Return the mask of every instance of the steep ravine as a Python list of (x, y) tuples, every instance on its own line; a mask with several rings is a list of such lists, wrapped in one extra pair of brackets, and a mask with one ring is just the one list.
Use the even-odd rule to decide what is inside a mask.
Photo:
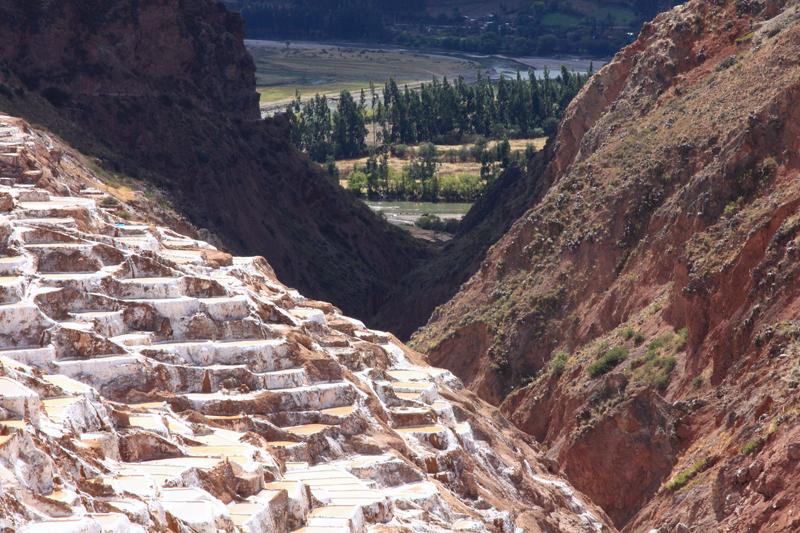
[(332, 183), (290, 144), (285, 123), (260, 120), (253, 62), (244, 46), (242, 19), (211, 0), (119, 0), (112, 2), (13, 0), (0, 3), (0, 110), (40, 123), (99, 160), (104, 170), (151, 182), (162, 189), (194, 226), (235, 253), (266, 255), (282, 280), (309, 295), (333, 301), (347, 312), (366, 319), (371, 317), (390, 288), (429, 252), (399, 229), (392, 227)]
[(130, 191), (116, 198), (100, 190), (107, 186), (89, 159), (47, 131), (16, 118), (0, 114), (0, 484), (0, 526), (8, 531), (98, 533), (192, 532), (263, 533), (478, 531), (496, 533), (616, 531), (605, 514), (565, 480), (554, 474), (540, 447), (492, 407), (469, 392), (448, 370), (432, 367), (390, 334), (370, 329), (328, 303), (307, 298), (279, 282), (263, 257), (236, 257), (165, 225), (151, 215), (163, 209), (149, 200), (129, 202)]
[(513, 421), (544, 443), (570, 481), (590, 496), (625, 531), (758, 531), (796, 531), (800, 524), (794, 512), (800, 502), (797, 387), (800, 370), (800, 297), (796, 257), (800, 236), (800, 114), (800, 18), (797, 1), (692, 1), (660, 16), (588, 83), (566, 113), (542, 179), (546, 189), (488, 252), (478, 270), (411, 341), (436, 364), (451, 369), (482, 397), (498, 404)]

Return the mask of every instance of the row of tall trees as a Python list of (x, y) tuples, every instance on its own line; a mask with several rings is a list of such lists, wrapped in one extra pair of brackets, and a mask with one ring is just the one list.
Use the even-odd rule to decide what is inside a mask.
[(367, 134), (366, 122), (366, 107), (363, 101), (356, 103), (351, 94), (346, 90), (341, 92), (336, 110), (332, 112), (329, 107), (327, 97), (318, 94), (304, 103), (297, 96), (289, 109), (293, 127), (293, 137), (295, 144), (307, 152), (314, 161), (323, 162), (332, 159), (344, 159), (361, 156), (367, 152), (366, 138)]
[(546, 68), (540, 80), (532, 70), (526, 78), (518, 74), (513, 80), (503, 77), (496, 84), (479, 74), (477, 83), (468, 84), (461, 76), (452, 83), (445, 78), (422, 84), (416, 91), (406, 86), (401, 89), (394, 79), (388, 79), (381, 92), (372, 84), (368, 95), (363, 89), (357, 102), (347, 90), (341, 92), (335, 111), (331, 111), (326, 97), (318, 95), (304, 103), (298, 95), (288, 109), (293, 121), (295, 142), (315, 160), (321, 162), (330, 158), (343, 159), (361, 156), (367, 153), (367, 125), (371, 125), (371, 145), (417, 144), (422, 142), (459, 143), (466, 135), (481, 136), (494, 139), (535, 137), (553, 133), (565, 108), (588, 78), (586, 74), (572, 73), (562, 66), (561, 72), (553, 78)]
[(464, 135), (475, 134), (491, 138), (524, 138), (552, 133), (557, 126), (563, 111), (587, 79), (587, 75), (571, 73), (563, 66), (560, 74), (553, 79), (548, 69), (544, 70), (542, 79), (537, 79), (533, 70), (525, 78), (518, 72), (515, 79), (501, 78), (496, 84), (487, 78), (479, 76), (477, 83), (467, 84), (461, 76), (451, 84), (445, 77), (441, 82), (435, 79), (416, 90), (411, 90), (406, 86), (402, 90), (392, 78), (385, 85), (382, 99), (374, 99), (372, 119), (379, 128), (384, 142), (411, 144), (428, 141), (459, 142)]

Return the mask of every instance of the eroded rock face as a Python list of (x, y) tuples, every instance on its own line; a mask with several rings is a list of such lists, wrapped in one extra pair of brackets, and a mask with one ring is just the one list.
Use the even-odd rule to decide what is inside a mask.
[(468, 390), (449, 371), (428, 366), (423, 358), (386, 333), (371, 330), (329, 304), (308, 299), (280, 283), (263, 257), (230, 257), (208, 244), (152, 222), (147, 214), (106, 195), (83, 157), (19, 120), (4, 116), (0, 118), (0, 192), (14, 199), (0, 225), (0, 526), (25, 531), (247, 531), (251, 532), (326, 531), (614, 531), (609, 519), (582, 494), (554, 474), (536, 444)]
[[(552, 160), (543, 175), (549, 187), (489, 252), (480, 269), (413, 339), (411, 344), (463, 379), (479, 396), (497, 403), (516, 424), (549, 446), (551, 457), (560, 459), (574, 483), (604, 507), (618, 526), (631, 530), (792, 530), (798, 527), (790, 509), (797, 506), (799, 475), (759, 475), (757, 483), (743, 481), (754, 456), (770, 457), (778, 472), (788, 472), (787, 441), (797, 440), (798, 287), (796, 262), (800, 210), (800, 114), (800, 12), (796, 1), (690, 1), (646, 25), (637, 41), (622, 51), (588, 83), (568, 109), (556, 139)], [(618, 490), (622, 480), (635, 480), (636, 491)], [(613, 447), (616, 469), (607, 464), (607, 447)]]

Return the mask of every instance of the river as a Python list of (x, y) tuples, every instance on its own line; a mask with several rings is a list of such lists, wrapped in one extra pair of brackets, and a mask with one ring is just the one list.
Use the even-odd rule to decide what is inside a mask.
[(364, 202), (374, 211), (384, 214), (387, 220), (391, 223), (401, 226), (412, 226), (417, 219), (424, 214), (430, 214), (438, 216), (443, 219), (461, 219), (468, 212), (472, 205), (471, 203), (421, 202), (391, 201), (368, 201)]

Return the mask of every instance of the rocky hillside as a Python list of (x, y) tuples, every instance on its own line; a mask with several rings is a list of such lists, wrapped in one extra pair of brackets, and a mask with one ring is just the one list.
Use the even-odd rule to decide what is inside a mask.
[(800, 296), (796, 258), (800, 239), (800, 13), (799, 2), (778, 0), (692, 1), (660, 16), (589, 82), (568, 110), (557, 137), (553, 157), (541, 177), (547, 189), (489, 252), (478, 270), (451, 301), (437, 309), (428, 325), (414, 337), (412, 345), (463, 379), (479, 396), (498, 404), (517, 425), (543, 443), (569, 480), (605, 510), (617, 526), (628, 531), (797, 531), (800, 523), (795, 511), (800, 503), (798, 383), (800, 379)]
[(60, 531), (126, 533), (144, 531), (242, 532), (485, 531), (614, 531), (607, 516), (551, 470), (537, 444), (464, 387), (449, 371), (428, 366), (423, 358), (386, 333), (371, 330), (329, 304), (307, 298), (280, 283), (263, 257), (234, 257), (209, 244), (153, 222), (148, 205), (138, 207), (98, 189), (106, 184), (91, 168), (90, 161), (49, 134), (13, 117), (0, 116), (0, 449), (0, 528), (29, 532)]
[(397, 282), (378, 309), (373, 321), (375, 327), (390, 330), (401, 338), (408, 339), (416, 330), (427, 322), (436, 307), (446, 302), (456, 294), (461, 286), (478, 270), (489, 248), (507, 232), (518, 217), (525, 213), (529, 205), (543, 195), (548, 185), (543, 178), (543, 168), (552, 156), (552, 147), (550, 143), (546, 149), (536, 154), (535, 159), (528, 164), (530, 172), (526, 173), (515, 167), (511, 167), (489, 186), (487, 190), (476, 202), (461, 222), (456, 236), (445, 244), (437, 253), (421, 263)]
[(0, 3), (0, 109), (42, 124), (100, 160), (105, 171), (157, 184), (206, 238), (219, 237), (232, 252), (266, 255), (282, 280), (316, 297), (334, 300), (350, 313), (368, 317), (388, 288), (426, 253), (404, 233), (387, 225), (333, 184), (291, 146), (285, 123), (260, 120), (252, 61), (244, 47), (241, 19), (212, 1), (147, 0), (91, 1), (14, 0)]

